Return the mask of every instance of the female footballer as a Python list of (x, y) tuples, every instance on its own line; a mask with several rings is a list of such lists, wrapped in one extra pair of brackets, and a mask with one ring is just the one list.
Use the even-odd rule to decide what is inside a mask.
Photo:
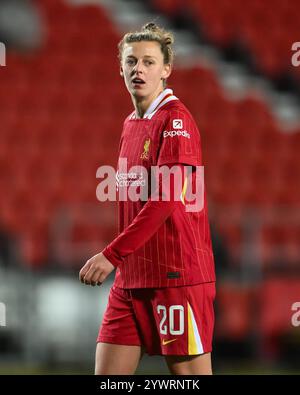
[[(173, 176), (156, 178), (155, 191), (148, 189), (147, 198), (131, 199), (118, 199), (119, 230), (118, 235), (103, 251), (89, 259), (80, 271), (79, 277), (82, 282), (89, 285), (100, 285), (115, 268), (116, 274), (97, 340), (95, 374), (103, 375), (134, 374), (144, 351), (151, 355), (164, 355), (171, 374), (186, 375), (212, 374), (211, 357), (214, 322), (215, 274), (205, 191), (202, 208), (198, 210), (186, 210), (186, 198), (187, 182), (195, 183), (196, 169), (202, 166), (201, 139), (195, 122), (189, 111), (167, 86), (166, 82), (172, 71), (173, 59), (173, 34), (149, 22), (139, 31), (125, 34), (119, 44), (120, 74), (132, 99), (134, 111), (125, 119), (119, 147), (119, 156), (117, 177), (119, 197), (122, 189), (149, 183), (151, 168), (168, 169)], [(163, 189), (169, 179), (169, 188), (175, 190), (165, 200)], [(148, 176), (142, 171), (130, 171), (142, 167), (146, 169)], [(185, 176), (187, 167), (191, 168), (190, 177)], [(192, 81), (187, 81), (192, 90)]]

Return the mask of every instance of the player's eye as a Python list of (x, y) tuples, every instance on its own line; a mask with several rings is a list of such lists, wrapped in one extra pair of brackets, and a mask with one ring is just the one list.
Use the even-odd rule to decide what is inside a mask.
[(146, 60), (145, 63), (146, 65), (150, 65), (154, 63), (154, 62), (150, 60)]
[(127, 59), (126, 62), (126, 64), (131, 65), (133, 65), (134, 64), (134, 60), (132, 59)]

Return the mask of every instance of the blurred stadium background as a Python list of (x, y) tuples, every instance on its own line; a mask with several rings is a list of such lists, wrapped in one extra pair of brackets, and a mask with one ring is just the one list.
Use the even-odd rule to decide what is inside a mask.
[[(6, 305), (6, 326), (0, 326), (0, 373), (93, 373), (95, 340), (113, 277), (100, 288), (83, 287), (77, 280), (78, 270), (86, 259), (98, 252), (116, 236), (115, 203), (96, 201), (96, 169), (102, 164), (115, 165), (123, 118), (132, 110), (132, 103), (119, 75), (116, 46), (123, 33), (151, 20), (174, 31), (176, 38), (176, 63), (169, 85), (192, 112), (201, 131), (214, 248), (218, 278), (217, 289), (214, 363), (215, 373), (300, 373), (300, 328), (292, 325), (292, 304), (300, 301), (300, 67), (292, 67), (292, 44), (300, 40), (299, 0), (262, 0), (85, 0), (0, 0), (0, 39), (7, 47), (6, 66), (0, 69), (0, 301)], [(168, 373), (163, 358), (145, 356), (137, 373)]]

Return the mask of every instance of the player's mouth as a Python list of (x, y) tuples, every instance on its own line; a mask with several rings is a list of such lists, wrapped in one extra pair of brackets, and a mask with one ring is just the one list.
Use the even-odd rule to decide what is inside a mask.
[(132, 80), (132, 84), (136, 87), (139, 86), (143, 86), (141, 85), (145, 84), (145, 81), (137, 77)]

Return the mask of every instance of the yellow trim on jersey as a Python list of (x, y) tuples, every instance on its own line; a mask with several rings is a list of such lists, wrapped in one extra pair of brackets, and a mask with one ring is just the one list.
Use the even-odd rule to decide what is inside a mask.
[(180, 197), (183, 204), (185, 205), (185, 201), (184, 200), (187, 188), (187, 177), (185, 177), (185, 179), (182, 191)]

